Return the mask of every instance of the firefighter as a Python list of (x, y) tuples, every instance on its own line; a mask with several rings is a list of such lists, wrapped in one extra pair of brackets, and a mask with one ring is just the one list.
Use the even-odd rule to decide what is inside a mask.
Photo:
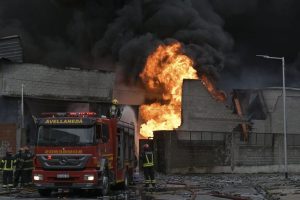
[(6, 155), (2, 160), (0, 164), (0, 169), (3, 170), (3, 188), (12, 188), (13, 186), (13, 173), (15, 161), (11, 150), (7, 150)]
[(118, 118), (118, 120), (121, 116), (121, 110), (118, 104), (118, 100), (117, 99), (113, 99), (112, 102), (112, 104), (110, 108), (109, 113), (110, 118)]
[(24, 184), (24, 178), (22, 178), (22, 174), (24, 174), (23, 170), (22, 167), (23, 169), (24, 159), (24, 149), (25, 148), (21, 147), (18, 152), (15, 156), (16, 166), (15, 165), (14, 182), (14, 187), (18, 187), (20, 182), (20, 186), (23, 186)]
[(153, 153), (151, 150), (149, 145), (147, 144), (146, 143), (143, 147), (143, 151), (141, 155), (142, 164), (144, 173), (144, 183), (145, 183), (144, 187), (148, 188), (150, 184), (154, 187), (155, 187), (155, 183), (154, 166), (154, 162)]
[(24, 186), (27, 186), (32, 184), (32, 178), (33, 162), (33, 158), (34, 156), (27, 146), (25, 146), (24, 149), (24, 155), (21, 157), (23, 157), (22, 176), (21, 178), (24, 179)]

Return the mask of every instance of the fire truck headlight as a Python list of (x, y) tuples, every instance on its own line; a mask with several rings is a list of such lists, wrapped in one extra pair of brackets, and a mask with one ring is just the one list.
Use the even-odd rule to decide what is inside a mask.
[(35, 181), (39, 181), (43, 180), (43, 175), (41, 174), (34, 174), (33, 178)]
[(94, 181), (94, 175), (84, 175), (84, 180), (90, 181)]

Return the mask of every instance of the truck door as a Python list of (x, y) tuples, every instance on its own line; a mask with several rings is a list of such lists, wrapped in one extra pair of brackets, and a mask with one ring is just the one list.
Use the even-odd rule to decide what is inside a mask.
[(117, 130), (116, 144), (117, 160), (117, 173), (116, 171), (117, 177), (117, 183), (123, 181), (124, 175), (124, 141), (124, 129), (122, 127), (118, 127)]

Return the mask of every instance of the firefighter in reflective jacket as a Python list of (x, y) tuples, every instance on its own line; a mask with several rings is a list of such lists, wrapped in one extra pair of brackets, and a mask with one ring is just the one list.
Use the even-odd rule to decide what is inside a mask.
[(25, 148), (21, 147), (18, 152), (15, 156), (16, 163), (14, 177), (14, 187), (18, 187), (20, 182), (20, 186), (23, 186), (24, 184), (24, 174), (23, 170), (24, 158), (24, 149)]
[(12, 151), (8, 150), (6, 153), (6, 155), (1, 161), (0, 165), (0, 169), (3, 170), (3, 188), (9, 188), (13, 187), (13, 173), (15, 162), (14, 158), (12, 154)]
[(23, 172), (22, 179), (24, 179), (24, 185), (26, 186), (32, 184), (32, 177), (33, 163), (33, 159), (34, 155), (32, 154), (27, 146), (25, 146), (24, 149), (23, 164), (23, 169), (22, 167)]
[(145, 144), (143, 147), (144, 150), (141, 155), (142, 165), (143, 163), (144, 179), (145, 187), (149, 187), (149, 184), (152, 184), (153, 187), (155, 187), (154, 167), (154, 162), (153, 153), (150, 148), (148, 144)]

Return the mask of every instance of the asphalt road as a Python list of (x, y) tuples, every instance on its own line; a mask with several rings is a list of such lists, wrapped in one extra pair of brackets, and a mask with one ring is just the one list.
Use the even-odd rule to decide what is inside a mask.
[(16, 199), (20, 200), (37, 199), (80, 199), (85, 200), (92, 199), (115, 200), (198, 200), (222, 200), (226, 199), (243, 200), (300, 200), (300, 175), (294, 174), (289, 175), (289, 179), (285, 179), (283, 174), (279, 173), (277, 174), (209, 174), (187, 175), (166, 175), (158, 174), (156, 175), (157, 183), (157, 189), (145, 190), (142, 186), (141, 182), (133, 186), (128, 190), (112, 190), (110, 196), (98, 197), (88, 192), (73, 193), (60, 191), (61, 192), (53, 192), (51, 198), (41, 198), (36, 190), (27, 188), (20, 191), (12, 191), (12, 193), (1, 194), (1, 188), (0, 191), (0, 200)]
[(130, 189), (125, 191), (123, 190), (112, 190), (109, 196), (98, 196), (90, 192), (86, 191), (82, 191), (79, 193), (77, 193), (66, 191), (53, 192), (49, 198), (45, 198), (41, 197), (40, 196), (36, 190), (31, 188), (27, 188), (20, 190), (13, 190), (9, 191), (3, 190), (0, 193), (0, 199), (6, 200), (11, 199), (25, 200), (32, 199), (44, 200), (49, 199), (80, 199), (84, 200), (95, 199), (100, 199), (107, 200), (114, 199), (123, 200), (121, 199), (132, 200), (141, 199), (136, 191), (136, 187), (131, 187)]

